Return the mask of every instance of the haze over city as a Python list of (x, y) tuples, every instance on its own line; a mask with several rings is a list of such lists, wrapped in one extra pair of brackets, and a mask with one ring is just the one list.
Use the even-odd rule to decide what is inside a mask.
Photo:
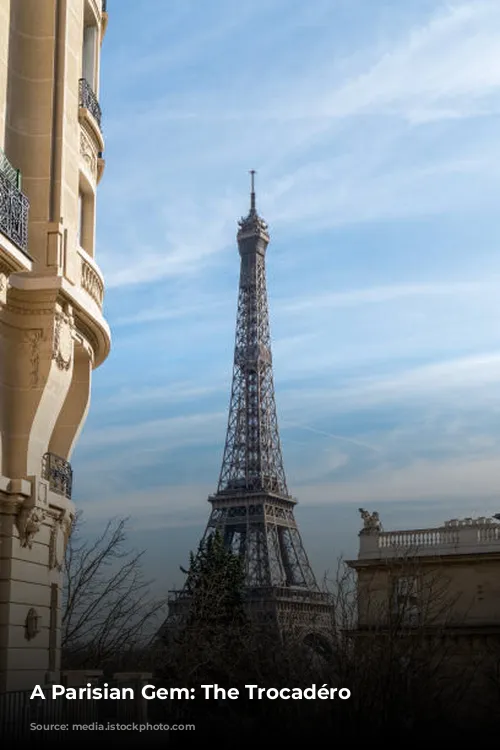
[(99, 189), (97, 253), (107, 283), (106, 312), (114, 336), (111, 356), (95, 374), (90, 414), (72, 461), (75, 474), (74, 498), (92, 531), (112, 516), (131, 515), (131, 543), (147, 549), (146, 568), (165, 588), (182, 580), (179, 570), (203, 532), (220, 469), (230, 393), (239, 264), (236, 242), (237, 220), (249, 210), (249, 169), (256, 169), (257, 207), (271, 229), (267, 265), (277, 407), (289, 488), (299, 501), (296, 517), (318, 577), (342, 554), (355, 555), (360, 505), (378, 510), (387, 528), (431, 525), (457, 516), (500, 512), (497, 478), (500, 456), (499, 401), (500, 353), (497, 310), (500, 282), (498, 207), (500, 160), (497, 119), (500, 106), (500, 5), (496, 2), (329, 0), (271, 0), (150, 2), (138, 28), (135, 3), (120, 0), (101, 53), (107, 171)]

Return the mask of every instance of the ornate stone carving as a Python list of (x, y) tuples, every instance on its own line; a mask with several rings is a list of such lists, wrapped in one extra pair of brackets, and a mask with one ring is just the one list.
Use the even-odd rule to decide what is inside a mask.
[(67, 514), (63, 520), (62, 527), (63, 532), (64, 536), (64, 550), (65, 552), (73, 529), (75, 519), (72, 514)]
[(72, 528), (73, 518), (70, 514), (63, 513), (55, 522), (51, 532), (50, 547), (50, 568), (61, 571), (63, 567), (64, 559), (67, 545)]
[(32, 640), (40, 631), (40, 618), (37, 612), (34, 608), (31, 608), (28, 613), (26, 618), (25, 625), (25, 635), (27, 640)]
[(73, 330), (72, 321), (69, 315), (61, 311), (56, 313), (55, 318), (54, 338), (53, 347), (53, 357), (59, 370), (68, 371), (72, 363), (73, 351)]
[(43, 338), (43, 330), (39, 329), (32, 329), (24, 331), (22, 339), (23, 343), (28, 344), (30, 348), (29, 360), (30, 362), (30, 385), (34, 388), (38, 386), (40, 361), (39, 346)]
[(34, 538), (39, 531), (45, 519), (45, 512), (39, 508), (35, 507), (30, 508), (21, 508), (21, 509), (17, 517), (17, 523), (21, 546), (22, 547), (31, 549), (32, 547)]
[(80, 153), (94, 179), (97, 179), (97, 153), (90, 139), (82, 128), (80, 131)]
[(61, 539), (62, 534), (61, 525), (61, 519), (56, 519), (52, 528), (50, 537), (49, 554), (49, 565), (51, 570), (56, 569), (60, 571), (62, 568), (62, 562)]
[(381, 523), (379, 517), (379, 513), (377, 512), (370, 513), (364, 509), (360, 507), (359, 512), (364, 523), (364, 526), (361, 532), (366, 534), (373, 533), (379, 533), (382, 529)]

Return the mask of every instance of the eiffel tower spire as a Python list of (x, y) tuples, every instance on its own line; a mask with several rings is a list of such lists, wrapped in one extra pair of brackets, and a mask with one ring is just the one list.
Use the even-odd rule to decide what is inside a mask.
[[(218, 530), (222, 535), (226, 546), (244, 559), (246, 596), (250, 611), (273, 618), (281, 630), (298, 629), (310, 634), (329, 626), (332, 612), (328, 597), (321, 592), (308, 559), (294, 515), (295, 500), (289, 494), (283, 463), (275, 400), (265, 264), (266, 252), (270, 239), (266, 222), (257, 214), (254, 178), (256, 173), (252, 169), (250, 208), (248, 215), (239, 221), (237, 239), (240, 257), (240, 273), (232, 383), (227, 431), (217, 492), (208, 498), (212, 508), (204, 536), (205, 540)], [(185, 591), (171, 599), (165, 630), (185, 616), (187, 603)]]

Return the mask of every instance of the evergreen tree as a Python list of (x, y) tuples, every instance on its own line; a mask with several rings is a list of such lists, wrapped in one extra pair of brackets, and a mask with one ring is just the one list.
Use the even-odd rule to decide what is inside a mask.
[[(165, 679), (169, 685), (199, 688), (202, 683), (219, 684), (228, 687), (237, 687), (244, 684), (247, 677), (248, 652), (252, 637), (252, 628), (246, 613), (244, 590), (245, 578), (244, 560), (225, 546), (223, 537), (217, 532), (201, 542), (196, 552), (191, 552), (188, 569), (180, 568), (187, 577), (184, 592), (188, 601), (187, 616), (176, 637), (162, 652), (156, 669), (158, 676)], [(217, 725), (223, 715), (227, 723), (227, 706), (216, 701), (207, 701), (199, 698), (195, 701), (179, 702), (175, 705), (176, 712), (175, 720), (181, 722), (202, 721), (205, 730), (215, 721)]]
[(225, 547), (223, 538), (219, 532), (201, 541), (196, 554), (191, 552), (189, 569), (182, 571), (187, 574), (186, 590), (190, 598), (190, 614), (188, 624), (190, 628), (200, 626), (207, 635), (211, 632), (219, 632), (224, 629), (241, 625), (245, 622), (244, 595), (245, 572), (242, 558)]

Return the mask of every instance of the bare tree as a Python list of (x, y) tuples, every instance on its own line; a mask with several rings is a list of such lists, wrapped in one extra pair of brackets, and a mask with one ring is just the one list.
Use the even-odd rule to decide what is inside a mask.
[(475, 639), (474, 648), (476, 652), (480, 651), (484, 657), (484, 668), (478, 676), (476, 691), (483, 696), (482, 702), (489, 714), (490, 723), (497, 732), (500, 725), (500, 719), (497, 708), (500, 695), (500, 633), (497, 626), (487, 628), (487, 631), (481, 639)]
[[(296, 739), (302, 726), (310, 739), (311, 727), (321, 727), (321, 732), (340, 732), (354, 739), (357, 734), (390, 731), (391, 737), (445, 725), (451, 733), (460, 717), (466, 717), (463, 700), (468, 697), (475, 669), (474, 654), (466, 663), (457, 651), (455, 632), (466, 614), (463, 607), (457, 607), (458, 595), (453, 593), (448, 580), (441, 570), (422, 564), (417, 555), (407, 555), (391, 568), (391, 578), (409, 580), (419, 579), (416, 593), (409, 585), (392, 592), (391, 588), (367, 577), (360, 583), (356, 573), (341, 559), (333, 579), (324, 582), (334, 601), (335, 617), (331, 631), (321, 633), (331, 646), (317, 658), (311, 658), (310, 648), (292, 638), (282, 641), (272, 627), (260, 627), (251, 620), (246, 628), (236, 629), (230, 622), (228, 635), (218, 631), (216, 638), (206, 639), (204, 621), (189, 633), (186, 649), (169, 649), (169, 670), (163, 674), (174, 684), (217, 683), (225, 687), (251, 684), (272, 688), (322, 686), (349, 689), (350, 700), (272, 701), (240, 701), (236, 704), (223, 704), (219, 717), (220, 725), (226, 727), (229, 710), (236, 713), (235, 719), (251, 727), (276, 726), (282, 736), (287, 726), (293, 727), (292, 738)], [(217, 602), (218, 586), (207, 583), (204, 593), (207, 608)], [(217, 713), (210, 701), (199, 704), (187, 704), (182, 710)]]
[(108, 522), (103, 532), (92, 540), (84, 538), (82, 531), (82, 516), (79, 512), (74, 521), (66, 550), (64, 572), (64, 593), (62, 623), (62, 665), (67, 668), (101, 668), (111, 663), (116, 669), (125, 664), (129, 667), (144, 655), (145, 647), (165, 608), (165, 601), (151, 595), (151, 583), (144, 578), (142, 567), (143, 552), (134, 552), (127, 547), (127, 519), (115, 519)]
[(459, 601), (460, 595), (452, 591), (449, 580), (441, 569), (424, 564), (414, 551), (406, 551), (385, 570), (394, 585), (381, 584), (376, 572), (371, 579), (366, 573), (362, 579), (341, 559), (334, 581), (330, 583), (335, 606), (335, 622), (330, 677), (350, 687), (352, 696), (342, 718), (346, 720), (369, 716), (373, 728), (391, 727), (394, 731), (450, 721), (471, 697), (470, 689), (480, 662), (472, 652), (465, 659), (457, 645), (457, 633), (467, 618), (467, 609)]

